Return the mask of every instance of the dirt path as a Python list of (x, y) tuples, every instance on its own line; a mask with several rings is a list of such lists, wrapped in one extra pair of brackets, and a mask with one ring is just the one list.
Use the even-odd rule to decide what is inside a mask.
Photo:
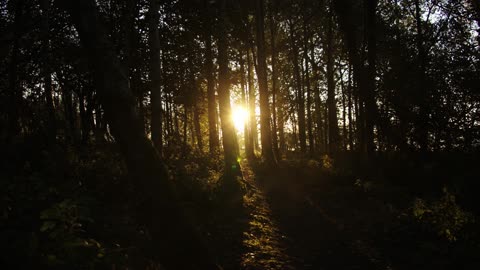
[(249, 210), (249, 218), (247, 230), (243, 232), (243, 238), (242, 242), (245, 249), (241, 259), (241, 266), (245, 269), (296, 269), (294, 263), (293, 259), (288, 253), (289, 240), (285, 234), (280, 228), (278, 223), (273, 214), (268, 201), (264, 193), (255, 180), (255, 176), (248, 164), (244, 163), (242, 166), (242, 171), (245, 183), (247, 187), (247, 193), (244, 197), (244, 207)]
[(295, 185), (297, 179), (294, 173), (283, 172), (279, 171), (263, 175), (255, 175), (246, 163), (241, 165), (248, 193), (244, 196), (244, 206), (249, 212), (248, 225), (243, 233), (243, 242), (244, 250), (241, 260), (241, 269), (378, 269), (379, 265), (367, 255), (356, 252), (357, 246), (363, 243), (353, 239), (343, 229), (343, 225), (339, 224), (322, 209), (298, 183)]

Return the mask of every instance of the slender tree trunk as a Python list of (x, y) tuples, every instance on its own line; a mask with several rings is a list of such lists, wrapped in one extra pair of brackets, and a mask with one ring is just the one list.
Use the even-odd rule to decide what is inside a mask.
[(272, 0), (270, 3), (269, 21), (270, 35), (271, 55), (272, 77), (272, 136), (273, 150), (276, 157), (279, 157), (278, 139), (277, 132), (277, 86), (277, 72), (276, 63), (277, 59), (276, 44), (276, 33), (275, 24), (273, 16), (274, 9)]
[(42, 11), (42, 18), (41, 25), (43, 38), (42, 40), (44, 60), (44, 64), (42, 68), (43, 75), (44, 91), (46, 106), (48, 114), (47, 135), (48, 133), (49, 140), (55, 141), (56, 137), (56, 122), (55, 111), (52, 97), (53, 93), (52, 86), (50, 52), (50, 33), (49, 35), (50, 28), (49, 24), (50, 16), (50, 0), (41, 0), (40, 3)]
[(345, 83), (343, 79), (343, 72), (341, 72), (340, 81), (341, 86), (342, 108), (342, 137), (343, 151), (346, 151), (347, 149), (347, 135), (346, 116), (346, 90)]
[[(284, 106), (283, 108), (284, 100), (282, 96), (282, 99), (279, 99), (280, 103), (281, 104), (276, 106), (278, 106), (278, 119), (277, 117), (278, 128), (279, 140), (280, 148), (279, 155), (284, 155), (287, 149), (286, 146), (286, 142), (284, 128), (285, 119), (286, 119), (284, 112)], [(278, 157), (281, 158), (281, 156)]]
[(348, 130), (349, 146), (349, 150), (353, 150), (354, 146), (353, 145), (353, 127), (352, 108), (352, 93), (353, 89), (352, 82), (352, 78), (351, 73), (352, 75), (352, 69), (351, 64), (349, 64), (348, 77)]
[[(258, 137), (257, 123), (256, 112), (256, 98), (252, 70), (252, 62), (255, 61), (251, 59), (249, 51), (254, 49), (249, 47), (251, 49), (247, 49), (247, 73), (248, 89), (249, 111), (250, 139), (252, 143), (252, 147), (251, 152), (254, 153), (254, 150), (259, 148)], [(252, 157), (255, 157), (255, 154), (253, 154)], [(248, 148), (247, 151), (251, 151)]]
[(257, 51), (258, 63), (257, 74), (259, 86), (260, 106), (260, 119), (261, 133), (262, 157), (268, 165), (276, 165), (276, 159), (273, 151), (272, 142), (272, 138), (270, 122), (270, 113), (268, 89), (265, 45), (264, 28), (264, 5), (263, 0), (260, 0), (256, 2), (255, 12), (256, 30)]
[(201, 111), (198, 105), (197, 101), (195, 101), (194, 108), (194, 120), (193, 118), (194, 124), (195, 135), (196, 137), (198, 150), (201, 152), (203, 152), (203, 138), (201, 132), (201, 126), (200, 121), (201, 115)]
[(317, 81), (318, 81), (318, 67), (315, 63), (314, 45), (312, 41), (310, 48), (311, 59), (313, 76), (317, 79), (314, 80), (315, 82), (313, 91), (314, 95), (314, 104), (315, 108), (314, 112), (315, 114), (316, 146), (319, 152), (323, 152), (324, 150), (323, 144), (322, 113), (320, 91)]
[(375, 101), (375, 93), (376, 85), (375, 81), (376, 71), (376, 32), (375, 25), (377, 0), (366, 0), (367, 14), (367, 30), (368, 34), (367, 41), (368, 50), (367, 59), (368, 63), (367, 76), (367, 85), (365, 93), (365, 107), (366, 111), (365, 115), (366, 131), (366, 141), (367, 153), (369, 156), (375, 151), (374, 136), (374, 124), (376, 120), (376, 115), (377, 109)]
[(300, 70), (298, 58), (298, 49), (295, 40), (294, 31), (293, 27), (294, 27), (293, 23), (290, 23), (289, 28), (290, 34), (290, 42), (292, 47), (293, 61), (294, 72), (295, 82), (297, 90), (296, 93), (296, 97), (298, 113), (298, 129), (299, 135), (300, 147), (302, 154), (306, 154), (306, 140), (305, 117), (305, 107), (304, 94), (302, 88)]
[(18, 71), (18, 63), (20, 52), (20, 29), (23, 16), (24, 0), (19, 0), (14, 2), (14, 19), (13, 26), (14, 30), (13, 37), (13, 42), (11, 52), (11, 56), (9, 64), (8, 73), (9, 98), (8, 107), (8, 120), (7, 143), (11, 142), (20, 132), (20, 126), (19, 119), (20, 121), (19, 109), (22, 105), (22, 91), (19, 84)]
[(219, 4), (221, 5), (220, 14), (220, 21), (218, 25), (218, 54), (219, 76), (219, 83), (218, 90), (220, 114), (224, 154), (225, 168), (225, 173), (226, 179), (232, 180), (232, 177), (240, 173), (240, 166), (237, 160), (238, 155), (237, 150), (239, 146), (234, 144), (237, 143), (235, 130), (231, 115), (230, 93), (229, 86), (228, 48), (226, 26), (227, 22), (226, 17), (226, 0), (224, 0)]
[(159, 26), (159, 12), (160, 6), (158, 0), (150, 0), (149, 13), (149, 49), (150, 65), (149, 70), (150, 88), (151, 110), (151, 133), (153, 144), (161, 156), (162, 154), (162, 112), (161, 89), (161, 66), (160, 51)]
[(329, 11), (327, 26), (327, 45), (326, 49), (327, 65), (327, 84), (328, 92), (327, 94), (328, 98), (327, 102), (328, 106), (328, 124), (329, 130), (328, 134), (329, 142), (329, 152), (332, 154), (338, 152), (339, 146), (339, 136), (337, 114), (337, 107), (335, 95), (334, 67), (333, 42), (333, 14)]
[(303, 30), (304, 52), (305, 76), (305, 82), (307, 98), (307, 105), (306, 109), (307, 113), (307, 130), (309, 146), (309, 153), (310, 157), (314, 157), (315, 147), (315, 143), (313, 133), (313, 122), (311, 109), (312, 105), (311, 89), (310, 80), (310, 75), (308, 62), (308, 34), (307, 29), (306, 14), (303, 14)]
[(206, 42), (205, 54), (206, 66), (207, 92), (208, 114), (209, 138), (209, 149), (211, 155), (215, 155), (218, 153), (219, 143), (219, 139), (217, 119), (218, 119), (217, 112), (217, 104), (215, 94), (215, 86), (213, 66), (212, 40), (211, 27), (210, 10), (208, 0), (205, 0), (206, 17), (205, 28), (205, 38)]
[[(248, 108), (247, 99), (247, 95), (246, 90), (247, 92), (245, 73), (245, 63), (244, 58), (245, 50), (242, 50), (240, 55), (239, 64), (240, 62), (241, 82), (241, 87), (242, 91), (241, 95), (242, 103), (243, 108), (247, 109)], [(250, 132), (250, 126), (249, 121), (246, 121), (244, 125), (244, 130), (245, 152), (249, 160), (250, 160), (254, 157), (253, 144), (252, 138)], [(246, 51), (247, 53), (247, 58), (248, 56), (248, 51)]]
[(186, 219), (175, 195), (168, 176), (168, 172), (155, 149), (146, 136), (135, 108), (135, 99), (129, 88), (128, 79), (123, 72), (117, 56), (112, 50), (99, 18), (95, 1), (91, 0), (77, 1), (57, 0), (69, 13), (79, 34), (82, 44), (85, 49), (96, 80), (97, 93), (105, 111), (112, 132), (126, 160), (127, 167), (139, 190), (142, 195), (142, 200), (138, 210), (140, 220), (145, 224), (151, 239), (151, 246), (148, 250), (156, 258), (160, 260), (167, 269), (220, 269), (212, 261), (203, 244)]

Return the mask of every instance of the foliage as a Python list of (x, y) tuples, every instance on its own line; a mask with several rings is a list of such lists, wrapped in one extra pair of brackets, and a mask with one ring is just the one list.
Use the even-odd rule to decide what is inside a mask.
[(411, 213), (416, 220), (424, 225), (426, 229), (431, 230), (449, 241), (455, 241), (464, 236), (464, 229), (466, 226), (475, 222), (473, 214), (461, 208), (456, 201), (455, 195), (449, 192), (447, 188), (443, 188), (443, 196), (438, 200), (433, 201), (429, 203), (422, 199), (418, 198), (415, 199), (411, 208)]

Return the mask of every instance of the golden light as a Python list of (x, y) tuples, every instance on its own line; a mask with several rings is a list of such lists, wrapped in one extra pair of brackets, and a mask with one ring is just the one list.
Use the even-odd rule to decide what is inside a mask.
[(243, 132), (245, 123), (248, 121), (248, 115), (249, 117), (248, 110), (247, 110), (242, 106), (233, 106), (232, 109), (232, 120), (237, 131), (242, 132)]

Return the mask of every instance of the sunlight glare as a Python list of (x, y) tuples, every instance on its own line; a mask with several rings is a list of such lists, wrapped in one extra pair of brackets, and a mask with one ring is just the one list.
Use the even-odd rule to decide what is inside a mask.
[(244, 107), (240, 106), (233, 106), (232, 109), (232, 120), (237, 131), (239, 132), (243, 132), (245, 123), (248, 121), (248, 112)]

